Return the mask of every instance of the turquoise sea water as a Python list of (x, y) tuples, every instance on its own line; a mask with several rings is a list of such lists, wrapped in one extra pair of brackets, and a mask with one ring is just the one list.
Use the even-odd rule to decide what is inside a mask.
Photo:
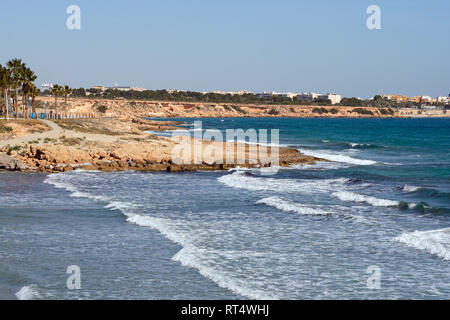
[[(448, 299), (450, 295), (449, 269), (450, 247), (450, 119), (258, 119), (235, 118), (231, 119), (202, 119), (204, 129), (280, 129), (280, 143), (300, 149), (306, 154), (328, 159), (333, 162), (285, 169), (272, 176), (262, 175), (257, 171), (178, 173), (173, 174), (128, 172), (106, 173), (80, 171), (60, 174), (0, 173), (0, 298), (5, 299), (352, 299)], [(81, 290), (68, 290), (66, 268), (76, 264), (81, 270)], [(374, 290), (367, 287), (370, 266), (380, 269), (380, 288)], [(181, 119), (191, 124), (195, 119)]]

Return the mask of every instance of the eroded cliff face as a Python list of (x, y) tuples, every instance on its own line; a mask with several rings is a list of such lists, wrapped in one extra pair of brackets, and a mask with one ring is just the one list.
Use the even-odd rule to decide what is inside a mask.
[[(274, 157), (270, 147), (229, 142), (205, 141), (188, 137), (176, 136), (172, 138), (153, 135), (146, 132), (148, 130), (172, 130), (182, 123), (171, 121), (154, 121), (137, 118), (129, 119), (102, 119), (70, 119), (51, 122), (53, 129), (33, 136), (33, 141), (29, 136), (18, 139), (3, 141), (4, 147), (0, 148), (0, 169), (13, 170), (26, 170), (52, 172), (62, 172), (77, 169), (109, 171), (128, 170), (168, 171), (172, 172), (204, 170), (226, 170), (237, 167), (268, 167), (276, 165), (287, 166), (294, 164), (311, 164), (320, 159), (303, 155), (295, 149), (286, 148), (274, 149)], [(12, 141), (19, 143), (14, 146), (8, 143)]]
[[(246, 105), (215, 103), (160, 102), (152, 101), (111, 100), (80, 98), (72, 98), (68, 100), (68, 108), (69, 112), (83, 114), (96, 112), (100, 117), (114, 117), (125, 118), (129, 117), (180, 118), (221, 117), (297, 117), (301, 118), (314, 117), (350, 117), (354, 118), (369, 117), (387, 117), (410, 116), (417, 115), (417, 111), (411, 110), (408, 114), (404, 112), (392, 112), (388, 109), (380, 108), (351, 107), (335, 106), (308, 106), (274, 105)], [(53, 104), (52, 98), (48, 97), (39, 97), (40, 101), (47, 101), (49, 105)], [(105, 112), (98, 112), (99, 108)]]

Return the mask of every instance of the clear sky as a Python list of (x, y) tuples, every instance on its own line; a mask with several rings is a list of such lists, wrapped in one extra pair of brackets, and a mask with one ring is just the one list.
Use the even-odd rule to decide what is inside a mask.
[[(408, 95), (449, 95), (450, 88), (450, 1), (446, 0), (308, 0), (281, 0), (277, 1), (251, 0), (167, 0), (163, 1), (135, 0), (122, 1), (110, 0), (49, 0), (35, 1), (0, 0), (1, 45), (0, 64), (14, 57), (21, 57), (39, 76), (37, 83), (49, 82), (67, 84), (73, 87), (89, 87), (93, 85), (123, 85), (144, 87), (150, 89), (179, 89), (203, 91), (213, 90), (294, 91), (337, 92), (345, 96), (371, 97), (379, 93), (402, 93)], [(66, 9), (71, 3), (81, 7), (81, 30), (68, 30)], [(381, 30), (367, 30), (367, 6), (377, 4), (381, 9)]]

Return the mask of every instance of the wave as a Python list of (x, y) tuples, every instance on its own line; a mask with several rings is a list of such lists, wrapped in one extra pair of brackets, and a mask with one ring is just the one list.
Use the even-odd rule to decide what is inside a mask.
[(344, 178), (334, 179), (317, 179), (313, 180), (299, 179), (287, 179), (265, 178), (260, 178), (254, 177), (250, 174), (239, 171), (218, 178), (218, 181), (226, 185), (226, 186), (238, 189), (244, 189), (252, 191), (273, 191), (281, 193), (301, 193), (314, 194), (318, 192), (328, 192), (338, 187), (343, 187), (348, 180)]
[(433, 214), (437, 214), (450, 213), (450, 209), (449, 208), (441, 207), (434, 207), (425, 202), (421, 202), (417, 204), (413, 203), (408, 205), (408, 209), (413, 209), (421, 213), (425, 214), (429, 214), (429, 213)]
[(256, 204), (264, 204), (269, 206), (274, 207), (282, 211), (295, 213), (303, 215), (321, 215), (319, 216), (327, 215), (331, 215), (331, 212), (326, 211), (318, 208), (312, 208), (290, 200), (274, 196), (276, 197), (270, 197), (257, 201)]
[(356, 149), (369, 149), (380, 148), (384, 148), (383, 146), (379, 146), (374, 144), (364, 143), (350, 143), (348, 144), (351, 148)]
[(426, 196), (434, 198), (446, 199), (450, 199), (450, 193), (448, 192), (443, 191), (431, 188), (417, 186), (407, 185), (403, 186), (402, 191), (406, 193), (420, 193)]
[(171, 225), (170, 221), (165, 219), (139, 215), (135, 214), (127, 219), (128, 222), (144, 227), (148, 227), (156, 230), (162, 234), (168, 239), (183, 247), (171, 260), (179, 263), (183, 266), (195, 269), (204, 277), (212, 281), (222, 288), (229, 290), (239, 295), (256, 300), (277, 300), (277, 297), (261, 290), (250, 288), (243, 280), (233, 279), (232, 275), (228, 275), (226, 271), (219, 271), (205, 258), (212, 255), (216, 258), (211, 257), (211, 261), (215, 260), (221, 255), (220, 251), (214, 250), (202, 249), (192, 244), (194, 242), (190, 237)]
[(383, 199), (376, 198), (371, 196), (363, 195), (348, 191), (339, 191), (341, 192), (336, 192), (332, 194), (335, 197), (342, 201), (349, 202), (367, 203), (373, 206), (380, 207), (399, 207), (402, 203), (398, 201)]
[(376, 161), (370, 160), (359, 159), (337, 153), (332, 153), (328, 151), (320, 150), (316, 150), (300, 149), (298, 150), (304, 154), (304, 155), (311, 156), (324, 159), (331, 161), (351, 164), (354, 165), (373, 165), (377, 163)]
[(234, 142), (246, 144), (251, 145), (259, 145), (265, 147), (269, 147), (282, 148), (287, 147), (289, 146), (285, 144), (267, 143), (251, 142), (244, 140), (229, 140), (225, 141), (228, 143), (232, 143)]
[(37, 285), (32, 284), (32, 285), (22, 287), (15, 295), (16, 296), (18, 300), (39, 300), (43, 298), (40, 293), (38, 288)]
[(341, 142), (326, 140), (321, 140), (321, 142), (332, 148), (347, 149), (351, 148), (352, 149), (375, 149), (386, 148), (385, 146), (373, 144), (371, 143), (366, 143), (346, 142)]
[(336, 206), (340, 208), (336, 210), (326, 210), (322, 209), (323, 206), (316, 205), (315, 207), (307, 206), (294, 201), (279, 197), (273, 196), (275, 197), (270, 197), (257, 201), (256, 204), (263, 204), (268, 206), (273, 207), (281, 211), (303, 215), (312, 216), (329, 216), (333, 215), (338, 218), (344, 221), (349, 221), (354, 222), (359, 224), (374, 225), (372, 221), (364, 217), (363, 216), (345, 213), (340, 210), (338, 210), (344, 207)]
[(425, 214), (434, 213), (432, 214), (446, 213), (450, 213), (450, 208), (436, 207), (431, 206), (425, 202), (415, 203), (409, 203), (401, 201), (392, 200), (376, 198), (376, 197), (358, 194), (350, 191), (341, 191), (331, 194), (336, 198), (342, 201), (349, 202), (367, 203), (368, 204), (377, 207), (397, 207), (404, 210), (408, 209), (417, 211), (421, 213)]
[(403, 186), (402, 191), (406, 193), (410, 193), (419, 191), (420, 190), (424, 188), (416, 186), (408, 185), (407, 184)]
[[(261, 290), (250, 287), (246, 281), (237, 279), (228, 271), (215, 268), (213, 262), (224, 253), (214, 250), (202, 249), (194, 245), (194, 239), (187, 233), (179, 229), (172, 220), (142, 215), (138, 214), (133, 211), (138, 207), (131, 203), (121, 201), (117, 201), (111, 198), (103, 196), (98, 196), (80, 191), (78, 188), (64, 180), (66, 174), (59, 173), (48, 176), (45, 182), (66, 190), (72, 192), (72, 196), (83, 197), (99, 201), (106, 202), (105, 208), (119, 211), (126, 216), (126, 221), (132, 224), (153, 229), (157, 231), (173, 242), (183, 247), (172, 259), (184, 266), (194, 268), (203, 276), (214, 282), (219, 286), (247, 298), (257, 300), (276, 300), (280, 298)], [(36, 292), (25, 288), (21, 295), (25, 297), (30, 296), (30, 292)]]
[(445, 229), (426, 231), (417, 231), (410, 233), (405, 233), (393, 239), (395, 241), (407, 245), (407, 246), (426, 251), (443, 259), (449, 261), (450, 259), (450, 228)]

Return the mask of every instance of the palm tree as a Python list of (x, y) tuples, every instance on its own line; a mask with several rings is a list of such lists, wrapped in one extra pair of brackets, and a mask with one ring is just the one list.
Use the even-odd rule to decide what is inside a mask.
[(14, 101), (14, 105), (16, 113), (16, 119), (18, 118), (19, 110), (18, 104), (19, 90), (22, 84), (22, 72), (23, 64), (21, 59), (13, 59), (7, 62), (7, 66), (11, 71), (12, 77), (11, 88), (16, 91), (15, 92)]
[(61, 90), (65, 100), (64, 104), (65, 102), (65, 117), (67, 117), (67, 97), (72, 93), (72, 89), (67, 85), (66, 84), (63, 88), (62, 86), (62, 90)]
[(52, 95), (54, 95), (55, 99), (55, 116), (59, 115), (58, 114), (58, 97), (61, 95), (62, 91), (62, 87), (60, 87), (60, 86), (56, 84), (51, 88), (50, 93)]
[(22, 93), (23, 95), (22, 100), (24, 107), (24, 118), (28, 118), (29, 114), (28, 105), (28, 101), (29, 95), (31, 88), (32, 85), (34, 85), (34, 81), (38, 78), (37, 77), (31, 69), (27, 68), (23, 64), (22, 73)]
[[(40, 91), (34, 84), (35, 83), (31, 83), (30, 87), (29, 96), (32, 100), (31, 101), (31, 112), (37, 112), (34, 109), (34, 105), (35, 99), (38, 95)], [(35, 119), (37, 119), (37, 113)]]
[(9, 112), (8, 99), (9, 89), (12, 83), (11, 71), (7, 68), (4, 67), (0, 65), (0, 88), (3, 93), (4, 97), (4, 101), (5, 103), (4, 108), (6, 113), (6, 117), (8, 120), (9, 116)]

